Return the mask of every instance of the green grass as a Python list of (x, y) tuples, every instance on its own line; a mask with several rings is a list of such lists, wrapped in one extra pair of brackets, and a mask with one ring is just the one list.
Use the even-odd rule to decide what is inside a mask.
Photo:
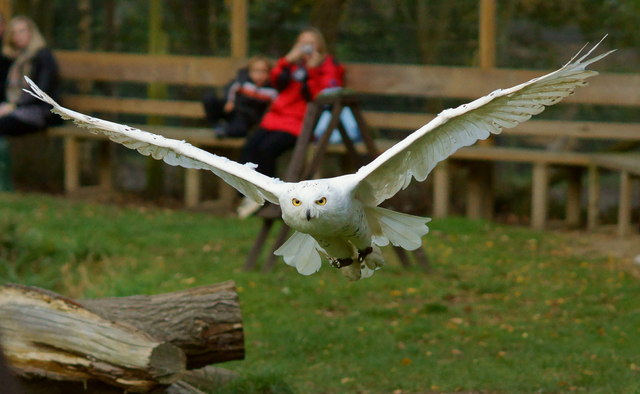
[(72, 297), (96, 297), (165, 292), (232, 279), (237, 283), (245, 323), (246, 359), (219, 365), (237, 371), (244, 377), (227, 388), (226, 392), (382, 392), (403, 391), (566, 392), (575, 390), (602, 393), (636, 392), (640, 375), (640, 287), (637, 280), (615, 259), (581, 255), (560, 235), (457, 218), (432, 221), (432, 231), (424, 240), (434, 271), (428, 274), (417, 269), (404, 271), (387, 249), (389, 264), (370, 279), (352, 283), (327, 265), (317, 274), (305, 278), (280, 261), (273, 273), (243, 272), (241, 266), (261, 223), (256, 218), (242, 221), (203, 214), (152, 208), (128, 208), (77, 203), (45, 196), (0, 194), (0, 280), (44, 287)]

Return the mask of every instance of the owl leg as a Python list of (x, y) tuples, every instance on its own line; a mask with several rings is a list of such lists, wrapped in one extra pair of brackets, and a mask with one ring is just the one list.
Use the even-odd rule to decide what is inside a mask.
[(352, 244), (344, 239), (340, 238), (316, 238), (319, 244), (327, 253), (330, 257), (328, 258), (330, 265), (336, 268), (339, 268), (343, 275), (349, 279), (354, 281), (360, 279), (361, 275), (360, 265), (358, 262), (357, 252)]
[(360, 263), (364, 262), (366, 257), (373, 252), (373, 248), (370, 246), (363, 249), (359, 249), (358, 252), (358, 262)]

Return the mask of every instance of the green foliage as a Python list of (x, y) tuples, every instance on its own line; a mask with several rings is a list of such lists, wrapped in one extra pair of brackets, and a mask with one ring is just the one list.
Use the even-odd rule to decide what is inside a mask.
[[(320, 1), (299, 0), (287, 1), (248, 1), (250, 53), (279, 57), (287, 52), (300, 29), (313, 24), (324, 27), (330, 35), (329, 46), (343, 62), (419, 63), (470, 66), (477, 64), (479, 17), (479, 0), (449, 1), (324, 0)], [(586, 41), (594, 41), (609, 33), (607, 46), (635, 51), (640, 47), (640, 26), (637, 22), (640, 11), (640, 1), (598, 1), (584, 0), (557, 2), (542, 0), (517, 0), (497, 3), (496, 13), (498, 64), (503, 67), (554, 68)], [(14, 1), (15, 12), (33, 15), (54, 48), (77, 49), (80, 41), (89, 36), (90, 50), (147, 53), (149, 45), (149, 2), (93, 1), (86, 15), (79, 11), (80, 2), (71, 4), (66, 0), (45, 1)], [(162, 0), (163, 26), (168, 35), (170, 54), (229, 56), (230, 2), (203, 0), (182, 1), (176, 0)], [(635, 61), (623, 56), (618, 61), (608, 60), (618, 70), (637, 70), (637, 51)], [(324, 7), (340, 7), (336, 12), (313, 12)], [(85, 32), (84, 25), (91, 27)]]
[(389, 264), (369, 279), (351, 284), (327, 265), (317, 274), (305, 278), (280, 261), (273, 273), (244, 272), (240, 269), (261, 223), (256, 219), (242, 220), (211, 217), (207, 214), (138, 207), (116, 207), (79, 203), (48, 197), (0, 193), (0, 267), (0, 280), (46, 287), (72, 297), (96, 297), (165, 292), (232, 279), (237, 283), (243, 313), (247, 359), (221, 365), (239, 372), (243, 378), (226, 387), (224, 392), (241, 393), (442, 391), (507, 392), (562, 392), (576, 390), (602, 393), (635, 391), (640, 370), (640, 354), (636, 339), (640, 331), (640, 286), (621, 261), (581, 253), (580, 245), (563, 236), (457, 218), (434, 220), (424, 241), (434, 272), (401, 269), (390, 250), (385, 250)]

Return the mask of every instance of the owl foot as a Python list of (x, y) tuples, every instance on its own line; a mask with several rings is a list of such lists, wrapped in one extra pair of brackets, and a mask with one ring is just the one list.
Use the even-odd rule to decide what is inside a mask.
[(352, 258), (340, 258), (330, 257), (329, 260), (330, 265), (335, 268), (341, 268), (349, 266), (353, 264), (354, 262)]

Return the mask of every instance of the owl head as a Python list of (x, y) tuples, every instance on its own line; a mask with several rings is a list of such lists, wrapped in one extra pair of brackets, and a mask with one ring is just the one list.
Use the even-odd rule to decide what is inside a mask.
[(297, 225), (302, 225), (306, 222), (312, 222), (317, 220), (323, 216), (323, 213), (330, 211), (333, 204), (331, 189), (326, 183), (315, 181), (304, 181), (297, 184), (293, 184), (287, 193), (283, 193), (280, 197), (280, 204), (285, 222)]

